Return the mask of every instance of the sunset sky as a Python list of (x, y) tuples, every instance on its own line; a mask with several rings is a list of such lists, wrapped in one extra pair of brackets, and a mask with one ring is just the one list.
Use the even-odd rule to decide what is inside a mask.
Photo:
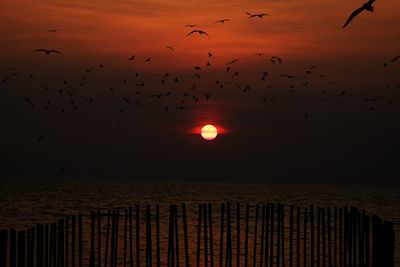
[[(396, 178), (400, 173), (396, 157), (400, 148), (400, 74), (400, 61), (389, 62), (400, 54), (400, 0), (375, 1), (375, 12), (363, 12), (346, 27), (341, 29), (348, 16), (365, 2), (357, 0), (236, 0), (172, 1), (150, 0), (88, 0), (66, 1), (0, 0), (0, 80), (14, 73), (18, 73), (0, 84), (0, 160), (5, 163), (0, 173), (0, 178), (49, 179), (95, 179), (168, 180), (238, 182), (249, 181), (272, 183), (397, 183)], [(213, 141), (201, 140), (198, 128), (208, 123), (216, 125), (221, 134)], [(47, 54), (31, 51), (39, 48), (56, 49), (64, 55)], [(193, 29), (205, 30), (211, 38), (195, 34), (186, 36)], [(269, 14), (261, 18), (249, 18), (245, 12)], [(273, 64), (269, 59), (273, 56), (279, 56), (283, 62)], [(292, 75), (300, 78), (291, 80), (281, 75)], [(198, 24), (196, 28), (187, 28), (186, 24)], [(220, 19), (230, 19), (224, 23), (214, 23)], [(239, 59), (235, 64), (226, 64), (235, 59)], [(263, 72), (269, 76), (262, 81)], [(94, 100), (89, 104), (84, 98)], [(127, 61), (135, 54), (135, 60)], [(162, 94), (159, 100), (154, 94)], [(193, 70), (200, 65), (201, 71)]]

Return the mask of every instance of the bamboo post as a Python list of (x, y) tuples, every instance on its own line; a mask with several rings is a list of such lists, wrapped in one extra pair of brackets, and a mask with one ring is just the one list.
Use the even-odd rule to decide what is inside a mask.
[(17, 259), (17, 249), (16, 234), (16, 230), (13, 228), (11, 228), (9, 232), (10, 234), (9, 250), (10, 250), (9, 266), (12, 267), (16, 267)]
[(244, 263), (244, 267), (248, 267), (248, 247), (249, 229), (249, 214), (250, 206), (248, 202), (246, 205), (246, 209), (245, 226), (245, 248)]
[[(187, 226), (187, 217), (186, 210), (186, 206), (183, 202), (182, 207), (182, 214), (184, 237), (185, 255), (185, 267), (189, 267), (190, 263), (189, 254), (188, 235)], [(158, 267), (160, 267), (159, 265)]]
[(213, 232), (213, 227), (212, 210), (212, 205), (210, 202), (208, 205), (208, 214), (209, 224), (208, 222), (209, 228), (209, 232), (210, 250), (210, 267), (214, 267), (214, 246), (213, 241), (214, 243)]
[(292, 204), (290, 207), (289, 224), (289, 266), (292, 267), (293, 267), (293, 221), (294, 211), (294, 207)]
[(224, 219), (225, 209), (225, 205), (223, 202), (221, 205), (220, 222), (220, 244), (219, 261), (219, 267), (222, 267), (223, 265), (223, 256), (224, 232)]
[[(158, 203), (156, 206), (156, 247), (157, 267), (159, 267), (161, 266), (160, 243), (160, 207)], [(183, 203), (182, 205), (184, 205)], [(186, 267), (188, 267), (187, 265)], [(187, 243), (187, 240), (186, 241)]]
[(307, 266), (307, 225), (308, 213), (308, 209), (306, 208), (305, 207), (303, 217), (304, 221), (303, 226), (303, 262), (304, 266)]
[(264, 203), (262, 207), (261, 228), (260, 245), (260, 259), (259, 266), (262, 267), (263, 267), (263, 263), (264, 257), (263, 259), (264, 253), (264, 244), (265, 232), (264, 234), (265, 228), (265, 211), (266, 209)]
[(300, 267), (301, 258), (300, 257), (300, 239), (301, 233), (300, 231), (301, 227), (300, 223), (301, 219), (301, 211), (300, 207), (297, 207), (297, 215), (296, 232), (296, 255), (297, 267)]
[(23, 229), (22, 231), (18, 231), (17, 234), (17, 256), (18, 257), (17, 264), (18, 267), (25, 267), (26, 260), (25, 247), (25, 243), (26, 237), (25, 232)]
[(236, 267), (240, 267), (240, 203), (237, 203), (237, 210), (236, 214), (237, 222), (236, 230), (237, 236), (236, 234), (237, 248), (237, 260)]
[(255, 217), (254, 234), (253, 252), (253, 267), (256, 267), (257, 263), (257, 238), (258, 222), (259, 206), (260, 205), (256, 204)]

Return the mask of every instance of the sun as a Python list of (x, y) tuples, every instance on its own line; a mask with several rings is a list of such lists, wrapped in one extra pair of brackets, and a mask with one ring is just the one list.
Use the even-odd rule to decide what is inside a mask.
[(201, 130), (201, 135), (203, 139), (210, 141), (215, 139), (218, 133), (218, 131), (216, 127), (212, 125), (208, 124), (208, 125), (203, 126)]

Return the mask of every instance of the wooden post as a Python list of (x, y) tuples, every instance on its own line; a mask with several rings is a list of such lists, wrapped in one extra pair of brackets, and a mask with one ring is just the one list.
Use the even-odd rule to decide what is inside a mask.
[(249, 229), (249, 214), (250, 206), (248, 202), (246, 205), (246, 209), (245, 226), (245, 248), (244, 263), (244, 267), (248, 267), (248, 247)]
[(328, 267), (332, 267), (332, 252), (331, 245), (332, 241), (331, 232), (331, 211), (329, 206), (327, 209), (327, 229), (328, 241), (327, 245), (328, 251)]
[(276, 252), (277, 250), (276, 257), (276, 267), (280, 267), (280, 252), (281, 246), (280, 248), (281, 234), (281, 204), (278, 204), (277, 207), (277, 224), (276, 228), (277, 234)]
[(290, 206), (289, 229), (289, 266), (292, 267), (293, 267), (293, 224), (294, 206), (292, 205)]
[(78, 221), (79, 219), (78, 226), (78, 241), (79, 259), (79, 267), (83, 267), (83, 232), (82, 227), (83, 221), (82, 214), (79, 214), (79, 216)]
[[(314, 243), (315, 239), (314, 224), (314, 206), (312, 205), (310, 205), (310, 242), (310, 267), (314, 267), (315, 258), (314, 257), (315, 246)], [(335, 267), (337, 267), (336, 265)]]
[[(182, 214), (184, 237), (185, 255), (185, 267), (189, 267), (190, 263), (189, 252), (188, 238), (187, 221), (186, 206), (184, 202), (182, 205)], [(160, 267), (159, 265), (158, 267)]]
[(95, 213), (92, 212), (91, 215), (91, 224), (90, 241), (90, 252), (89, 267), (94, 267), (95, 261), (95, 221), (96, 217)]
[(261, 228), (260, 245), (260, 264), (259, 262), (260, 267), (263, 267), (264, 246), (264, 242), (265, 234), (264, 235), (265, 227), (265, 209), (266, 211), (265, 205), (262, 205), (262, 211), (261, 224)]
[(371, 239), (370, 232), (370, 218), (369, 216), (365, 216), (365, 250), (366, 262), (366, 266), (368, 267), (372, 266), (369, 264), (371, 263), (370, 256), (370, 237)]
[(267, 204), (266, 209), (266, 214), (265, 225), (266, 229), (265, 230), (265, 267), (268, 267), (269, 261), (269, 256), (268, 258), (269, 252), (269, 235), (270, 231), (269, 227), (270, 215), (270, 206), (271, 205)]
[(110, 227), (111, 215), (111, 211), (109, 210), (107, 214), (106, 238), (105, 243), (104, 260), (104, 267), (107, 267), (108, 259), (108, 251), (109, 245)]
[(303, 265), (306, 266), (307, 266), (307, 225), (308, 213), (308, 209), (306, 208), (305, 207), (303, 217), (304, 222), (303, 227)]
[(326, 233), (325, 216), (325, 208), (323, 208), (321, 209), (321, 213), (322, 235), (322, 267), (325, 267), (326, 265)]
[(237, 233), (236, 237), (237, 241), (237, 260), (236, 267), (240, 267), (240, 203), (237, 203), (237, 210), (236, 214), (237, 222), (236, 233)]
[(317, 267), (319, 267), (321, 266), (320, 261), (321, 242), (321, 208), (318, 207), (317, 214)]
[[(44, 241), (44, 265), (45, 267), (49, 267), (49, 224), (46, 224), (45, 227), (45, 231), (44, 236), (45, 234)], [(74, 265), (73, 267), (75, 267)]]
[(115, 236), (115, 243), (114, 250), (115, 248), (114, 259), (114, 267), (117, 267), (118, 261), (118, 241), (119, 233), (118, 235), (119, 227), (119, 210), (117, 210), (116, 213), (116, 219)]
[(124, 244), (123, 253), (123, 263), (124, 267), (127, 267), (127, 250), (128, 232), (128, 211), (129, 210), (125, 209), (124, 226), (124, 231), (123, 240)]
[(77, 216), (73, 215), (71, 221), (71, 266), (74, 267), (76, 266), (76, 258), (75, 260), (76, 254), (75, 248), (76, 240), (76, 217)]
[(17, 249), (16, 234), (16, 230), (12, 228), (10, 230), (10, 240), (9, 245), (10, 253), (9, 266), (12, 267), (16, 267), (17, 260), (16, 255), (17, 257)]
[(151, 210), (150, 205), (147, 205), (146, 208), (146, 266), (148, 267), (152, 267), (152, 241), (151, 222)]
[(346, 206), (344, 207), (343, 220), (343, 266), (345, 267), (349, 266), (347, 264), (347, 255), (348, 237), (348, 233), (347, 235), (348, 229), (347, 230), (348, 226), (348, 207)]
[(201, 239), (202, 215), (202, 206), (203, 205), (199, 204), (198, 209), (198, 216), (197, 233), (197, 239), (196, 256), (196, 266), (199, 267), (200, 267), (200, 259)]
[(223, 256), (224, 232), (224, 219), (225, 209), (225, 205), (223, 202), (221, 205), (220, 222), (220, 244), (219, 261), (219, 267), (223, 267)]
[[(160, 244), (160, 207), (158, 203), (156, 206), (156, 247), (157, 267), (160, 267), (161, 265), (161, 261)], [(182, 204), (183, 206), (185, 205), (183, 204)], [(187, 244), (187, 239), (186, 241)], [(187, 238), (187, 236), (185, 237)], [(186, 267), (188, 267), (187, 265)]]
[(260, 205), (256, 204), (255, 217), (254, 234), (253, 252), (253, 267), (256, 267), (257, 263), (257, 238), (258, 222), (259, 206)]
[(27, 238), (26, 239), (26, 261), (27, 267), (32, 267), (31, 258), (31, 252), (32, 254), (31, 245), (31, 230), (28, 228), (26, 231)]
[(133, 214), (132, 207), (131, 205), (128, 210), (129, 222), (129, 244), (130, 262), (130, 267), (133, 267), (134, 260), (133, 251), (133, 234), (132, 230), (133, 226), (132, 219)]
[(112, 226), (111, 235), (110, 252), (110, 267), (114, 267), (115, 248), (115, 239), (116, 219), (116, 212), (114, 209), (112, 212)]
[(37, 238), (36, 261), (36, 267), (43, 267), (44, 259), (44, 229), (43, 225), (39, 224), (37, 224)]
[(343, 208), (339, 208), (339, 231), (338, 235), (339, 241), (339, 267), (343, 267), (344, 266), (343, 263)]
[(69, 257), (70, 253), (69, 248), (69, 217), (66, 217), (65, 220), (65, 266), (68, 267), (69, 267)]
[(274, 259), (274, 223), (275, 219), (274, 216), (275, 208), (273, 202), (271, 205), (270, 215), (271, 221), (270, 239), (270, 266), (273, 267)]
[(281, 235), (282, 239), (281, 244), (282, 248), (281, 256), (282, 254), (282, 262), (281, 266), (284, 267), (285, 267), (285, 212), (284, 207), (285, 206), (281, 205)]
[(208, 265), (208, 242), (207, 225), (207, 205), (205, 204), (203, 204), (203, 224), (204, 230), (203, 228), (204, 248), (204, 266), (207, 267)]
[(301, 227), (300, 223), (301, 219), (301, 211), (300, 207), (297, 207), (297, 215), (296, 232), (296, 255), (297, 267), (300, 267), (301, 258), (300, 257), (300, 239), (301, 233), (300, 231)]
[(135, 212), (136, 230), (135, 228), (136, 232), (135, 236), (136, 238), (136, 267), (140, 267), (140, 211), (139, 206), (140, 205), (136, 204), (135, 208)]
[(208, 205), (208, 217), (209, 221), (208, 226), (209, 224), (209, 232), (210, 250), (210, 267), (214, 267), (214, 256), (213, 233), (213, 227), (212, 210), (212, 205), (210, 202)]
[(232, 267), (232, 238), (231, 231), (232, 233), (231, 226), (231, 207), (229, 201), (227, 204), (227, 257), (228, 255), (227, 259), (228, 267)]
[(7, 265), (7, 257), (8, 239), (8, 230), (0, 230), (0, 267), (6, 267)]
[(57, 225), (56, 223), (52, 223), (51, 225), (50, 246), (50, 252), (51, 250), (50, 257), (50, 262), (52, 267), (56, 267), (57, 265)]
[[(31, 248), (30, 257), (30, 263), (32, 267), (36, 265), (34, 263), (35, 257), (35, 242), (36, 238), (35, 237), (36, 231), (35, 227), (31, 227), (31, 241), (30, 250)], [(61, 247), (63, 244), (64, 243), (61, 243)], [(63, 267), (62, 264), (61, 267)]]
[(102, 234), (101, 229), (101, 211), (99, 210), (97, 210), (97, 253), (98, 267), (101, 267), (101, 238)]
[[(179, 267), (180, 263), (179, 243), (179, 235), (178, 228), (179, 230), (178, 223), (178, 209), (177, 205), (174, 205), (174, 217), (175, 235), (175, 239), (176, 263), (176, 267)], [(151, 251), (151, 247), (150, 245), (150, 249)]]
[(337, 224), (338, 210), (336, 206), (334, 209), (334, 254), (333, 252), (334, 261), (333, 263), (335, 267), (337, 267), (337, 262), (338, 264), (337, 257), (337, 243), (338, 245), (337, 238)]
[(19, 267), (25, 267), (26, 258), (25, 255), (25, 241), (26, 239), (25, 232), (23, 229), (22, 231), (18, 231), (17, 236), (17, 248), (18, 246), (17, 255), (18, 256), (17, 265)]

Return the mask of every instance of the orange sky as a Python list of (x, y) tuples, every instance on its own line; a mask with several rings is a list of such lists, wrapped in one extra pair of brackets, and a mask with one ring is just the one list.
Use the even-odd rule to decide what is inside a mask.
[[(358, 58), (385, 59), (399, 53), (400, 33), (400, 22), (399, 18), (400, 2), (395, 0), (379, 1), (375, 3), (376, 11), (372, 14), (364, 12), (345, 31), (340, 28), (351, 11), (361, 5), (363, 1), (332, 0), (248, 1), (243, 0), (165, 1), (155, 0), (127, 1), (93, 0), (63, 1), (1, 0), (0, 17), (0, 56), (16, 60), (34, 56), (29, 52), (35, 48), (42, 47), (59, 49), (68, 56), (68, 60), (100, 58), (117, 62), (132, 54), (154, 57), (152, 68), (159, 66), (166, 67), (173, 59), (174, 67), (187, 67), (198, 61), (208, 51), (212, 51), (223, 62), (228, 58), (244, 57), (259, 52), (269, 55), (276, 54), (286, 58), (303, 60), (307, 59), (330, 60)], [(189, 23), (198, 24), (211, 35), (212, 42), (200, 36), (185, 37), (189, 29), (182, 26)], [(244, 11), (255, 13), (265, 12), (272, 15), (261, 19), (248, 19)], [(227, 18), (233, 20), (222, 25), (213, 23), (218, 19)], [(60, 28), (61, 32), (47, 33), (48, 28)], [(175, 54), (164, 48), (169, 44), (176, 49)]]

